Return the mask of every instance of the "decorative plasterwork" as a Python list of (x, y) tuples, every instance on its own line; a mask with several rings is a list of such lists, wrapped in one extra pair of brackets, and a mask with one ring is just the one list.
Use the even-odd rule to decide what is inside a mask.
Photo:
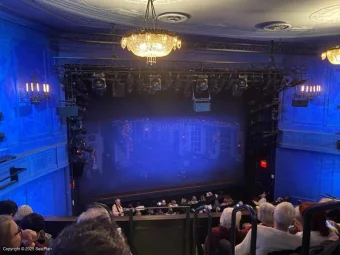
[(313, 13), (310, 17), (311, 20), (323, 23), (335, 23), (340, 22), (340, 5), (333, 5), (335, 6), (330, 6), (317, 11)]
[[(277, 38), (293, 39), (297, 37), (307, 37), (331, 35), (338, 34), (337, 21), (340, 25), (340, 5), (327, 7), (312, 14), (305, 24), (291, 22), (292, 28), (288, 30), (280, 31), (266, 31), (262, 29), (257, 29), (255, 25), (239, 23), (234, 21), (226, 22), (219, 19), (209, 19), (210, 15), (207, 15), (207, 20), (203, 21), (201, 17), (195, 16), (196, 9), (190, 9), (185, 5), (191, 1), (175, 0), (158, 0), (154, 3), (159, 5), (163, 11), (172, 11), (173, 7), (182, 4), (187, 7), (189, 15), (192, 15), (191, 19), (186, 22), (178, 23), (163, 23), (162, 28), (171, 30), (180, 33), (196, 34), (210, 36), (222, 36), (238, 38), (257, 39), (267, 39), (269, 40)], [(100, 28), (111, 27), (111, 24), (115, 24), (115, 28), (120, 29), (124, 29), (133, 27), (136, 28), (143, 26), (143, 22), (145, 7), (146, 0), (102, 0), (97, 2), (93, 0), (25, 0), (26, 4), (33, 6), (39, 11), (44, 12), (51, 17), (46, 23), (53, 23), (56, 25), (62, 20), (65, 24), (74, 28), (80, 26), (84, 26)], [(334, 24), (326, 26), (320, 23), (320, 27), (315, 27), (311, 20), (326, 24)], [(19, 15), (22, 10), (18, 10)], [(34, 19), (38, 19), (37, 14)], [(289, 17), (288, 20), (294, 20)]]
[(66, 12), (70, 14), (79, 16), (89, 20), (95, 20), (107, 22), (111, 23), (115, 23), (119, 21), (128, 25), (136, 25), (136, 19), (142, 19), (143, 13), (138, 11), (121, 8), (107, 9), (108, 10), (98, 8), (96, 7), (92, 7), (86, 4), (81, 0), (33, 0), (36, 4), (49, 10), (53, 9), (53, 12), (57, 15), (62, 15)]
[[(183, 0), (158, 0), (154, 2), (155, 5), (160, 4), (171, 4), (180, 2)], [(124, 0), (124, 1), (137, 4), (146, 4), (147, 2), (147, 0)]]

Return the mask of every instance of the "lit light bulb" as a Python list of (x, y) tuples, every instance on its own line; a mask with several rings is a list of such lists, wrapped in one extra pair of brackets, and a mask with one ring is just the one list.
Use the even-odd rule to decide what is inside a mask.
[(26, 92), (28, 92), (29, 88), (29, 84), (27, 82), (26, 84)]
[(34, 85), (35, 84), (31, 83), (31, 90), (33, 93), (34, 89)]
[(38, 82), (36, 85), (37, 89), (37, 92), (41, 91), (40, 90)]

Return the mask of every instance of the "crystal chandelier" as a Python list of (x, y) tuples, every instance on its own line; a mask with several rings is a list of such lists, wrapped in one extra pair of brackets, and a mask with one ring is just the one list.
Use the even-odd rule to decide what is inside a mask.
[(327, 51), (322, 53), (321, 55), (321, 59), (324, 60), (327, 58), (330, 63), (334, 65), (340, 65), (340, 46), (336, 46), (336, 47), (328, 49)]
[(150, 11), (153, 24), (153, 28), (146, 28), (129, 31), (128, 33), (124, 35), (121, 41), (121, 46), (124, 50), (126, 48), (130, 51), (135, 55), (141, 57), (147, 57), (147, 64), (152, 64), (156, 63), (156, 58), (166, 56), (170, 54), (174, 50), (181, 48), (181, 40), (177, 37), (175, 33), (164, 29), (157, 29), (157, 17), (153, 2), (156, 0), (148, 0), (145, 16), (145, 21), (147, 25), (150, 15)]

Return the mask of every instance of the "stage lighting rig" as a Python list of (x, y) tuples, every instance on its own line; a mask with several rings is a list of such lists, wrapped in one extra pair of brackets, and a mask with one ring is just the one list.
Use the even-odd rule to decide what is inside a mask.
[(196, 93), (201, 93), (199, 92), (207, 91), (209, 87), (208, 82), (208, 76), (206, 75), (200, 75), (197, 77), (196, 88)]
[(126, 88), (128, 93), (131, 93), (133, 89), (134, 79), (132, 75), (131, 74), (130, 72), (127, 77), (126, 84)]
[(104, 95), (106, 91), (107, 87), (106, 81), (104, 73), (100, 74), (93, 74), (92, 85), (92, 89), (96, 94), (98, 96), (104, 96)]
[(168, 90), (172, 85), (173, 81), (171, 72), (168, 72), (170, 73), (166, 76), (164, 85), (163, 86), (163, 90)]
[(241, 97), (248, 86), (248, 82), (247, 75), (239, 75), (239, 77), (233, 85), (232, 92), (233, 96), (237, 97)]
[(161, 75), (155, 74), (157, 75), (152, 74), (150, 75), (149, 76), (149, 93), (151, 94), (155, 94), (157, 92), (162, 90), (162, 82)]

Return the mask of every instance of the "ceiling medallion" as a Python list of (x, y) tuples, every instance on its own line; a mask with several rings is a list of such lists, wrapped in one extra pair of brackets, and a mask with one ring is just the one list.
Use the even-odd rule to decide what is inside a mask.
[(145, 16), (145, 21), (147, 25), (151, 13), (153, 24), (153, 28), (144, 28), (130, 31), (124, 35), (121, 41), (121, 46), (124, 50), (126, 48), (130, 51), (137, 56), (147, 58), (147, 64), (152, 64), (156, 63), (156, 58), (160, 57), (164, 57), (170, 54), (174, 50), (181, 48), (181, 40), (177, 37), (175, 33), (164, 29), (157, 28), (157, 17), (154, 6), (154, 0), (148, 0)]
[(290, 30), (292, 27), (291, 25), (286, 23), (287, 22), (268, 22), (266, 23), (262, 23), (262, 27), (260, 24), (260, 28), (265, 31), (272, 32), (278, 32)]
[(328, 7), (327, 7), (317, 11), (310, 15), (310, 19), (314, 21), (325, 23), (333, 23), (340, 22), (340, 5), (336, 5)]
[(176, 13), (164, 13), (159, 15), (157, 19), (158, 19), (158, 21), (165, 23), (182, 23), (187, 21), (190, 17), (190, 15), (182, 13), (178, 13), (174, 12)]
[(329, 49), (321, 54), (321, 59), (324, 60), (327, 58), (330, 63), (334, 65), (340, 65), (340, 46), (336, 46), (334, 47)]
[[(180, 2), (183, 0), (157, 0), (157, 2), (155, 3), (160, 4), (170, 4), (178, 2)], [(126, 0), (124, 1), (136, 4), (147, 4), (148, 2), (148, 0)]]

